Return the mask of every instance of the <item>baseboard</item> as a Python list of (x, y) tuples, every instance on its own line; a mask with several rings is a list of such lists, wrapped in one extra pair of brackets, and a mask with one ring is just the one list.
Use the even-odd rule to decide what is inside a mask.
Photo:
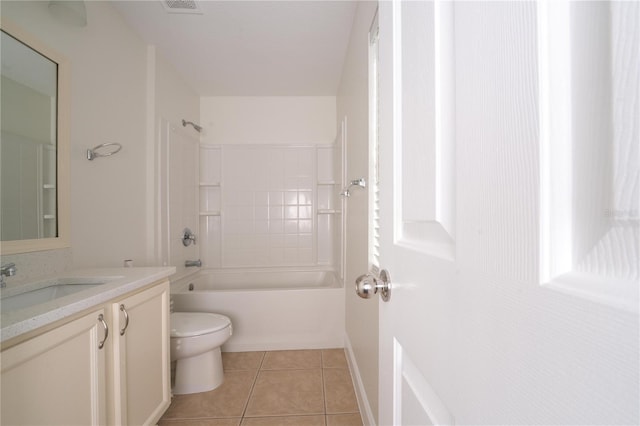
[(342, 342), (338, 342), (333, 339), (325, 339), (327, 340), (305, 341), (300, 341), (292, 340), (281, 342), (268, 342), (246, 343), (225, 343), (221, 348), (223, 352), (235, 352), (258, 351), (296, 350), (313, 349), (323, 349), (342, 348)]
[(357, 364), (350, 341), (349, 337), (345, 334), (344, 344), (347, 357), (347, 360), (352, 378), (359, 408), (364, 426), (376, 426), (375, 419), (368, 400)]

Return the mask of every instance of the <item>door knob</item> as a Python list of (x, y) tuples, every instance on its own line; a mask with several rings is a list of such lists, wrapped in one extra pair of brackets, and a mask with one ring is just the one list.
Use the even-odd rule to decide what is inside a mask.
[(368, 299), (380, 290), (381, 299), (386, 302), (390, 300), (391, 286), (390, 277), (388, 271), (383, 268), (378, 275), (373, 273), (361, 275), (355, 280), (355, 286), (356, 294), (363, 298)]

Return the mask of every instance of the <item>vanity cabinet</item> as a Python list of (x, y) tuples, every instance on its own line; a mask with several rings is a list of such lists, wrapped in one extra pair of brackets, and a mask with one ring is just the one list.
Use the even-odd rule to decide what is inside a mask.
[[(0, 425), (139, 425), (156, 424), (170, 403), (169, 300), (169, 280), (162, 280), (138, 292), (132, 293), (90, 310), (81, 316), (6, 349), (0, 354), (1, 366), (1, 406)], [(104, 340), (107, 328), (109, 336)]]
[(170, 388), (169, 303), (169, 286), (168, 281), (163, 284), (125, 298), (110, 305), (113, 328), (113, 337), (111, 344), (113, 365), (111, 369), (110, 392), (114, 397), (112, 407), (109, 411), (114, 417), (110, 419), (109, 424), (124, 425), (138, 425), (155, 424), (170, 404), (171, 398)]
[(98, 348), (105, 335), (104, 309), (98, 309), (86, 315), (3, 351), (1, 355), (1, 394), (2, 402), (0, 423), (4, 425), (104, 425), (106, 418), (106, 351)]

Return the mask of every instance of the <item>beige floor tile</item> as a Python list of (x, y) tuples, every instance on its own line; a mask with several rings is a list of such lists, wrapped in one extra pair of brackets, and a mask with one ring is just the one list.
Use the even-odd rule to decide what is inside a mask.
[(250, 392), (256, 375), (256, 371), (249, 371), (233, 371), (225, 373), (225, 380), (223, 384), (213, 391), (187, 395), (178, 395), (174, 397), (170, 406), (162, 420), (175, 419), (187, 419), (217, 417), (241, 417), (249, 397)]
[(323, 368), (348, 368), (347, 362), (345, 354), (344, 349), (340, 348), (338, 349), (326, 349), (322, 350), (322, 364)]
[(359, 413), (354, 413), (354, 414), (326, 415), (327, 426), (362, 426), (363, 424)]
[(322, 379), (322, 370), (318, 369), (296, 370), (261, 370), (258, 375), (244, 416), (257, 417), (273, 415), (278, 416), (312, 414), (324, 414)]
[(161, 420), (158, 424), (158, 426), (239, 426), (240, 424), (241, 418), (226, 418), (224, 419), (191, 419), (183, 420), (185, 419), (171, 420)]
[(245, 370), (256, 370), (260, 368), (265, 352), (222, 352), (222, 358), (224, 371)]
[(264, 370), (289, 369), (308, 369), (321, 368), (321, 350), (290, 350), (288, 351), (277, 351), (267, 352), (261, 367)]
[(358, 412), (358, 406), (350, 374), (348, 369), (329, 369), (323, 369), (324, 379), (324, 384), (326, 404), (326, 414), (350, 413), (354, 413)]
[(325, 415), (316, 415), (314, 416), (304, 416), (268, 417), (246, 418), (242, 420), (241, 426), (325, 426)]

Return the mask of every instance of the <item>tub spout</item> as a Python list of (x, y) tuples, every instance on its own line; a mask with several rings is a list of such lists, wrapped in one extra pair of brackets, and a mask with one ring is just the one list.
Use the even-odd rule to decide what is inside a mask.
[(196, 260), (186, 260), (185, 263), (185, 267), (201, 267), (202, 265), (202, 263), (200, 259)]
[(4, 288), (6, 286), (6, 282), (4, 280), (5, 277), (10, 277), (16, 275), (17, 271), (17, 266), (13, 263), (8, 263), (6, 264), (1, 266), (0, 271), (0, 288)]

